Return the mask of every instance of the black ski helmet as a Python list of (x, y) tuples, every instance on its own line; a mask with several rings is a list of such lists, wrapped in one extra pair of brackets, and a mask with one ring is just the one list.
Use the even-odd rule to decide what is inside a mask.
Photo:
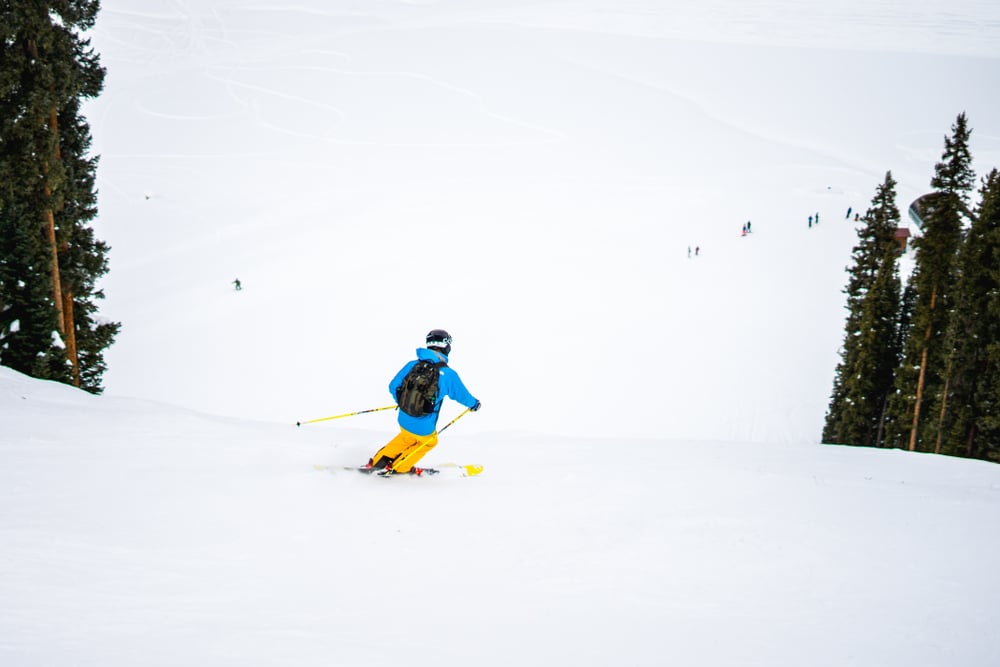
[(426, 339), (426, 344), (428, 348), (437, 349), (443, 352), (446, 356), (450, 354), (452, 338), (448, 332), (442, 329), (434, 329), (427, 334)]

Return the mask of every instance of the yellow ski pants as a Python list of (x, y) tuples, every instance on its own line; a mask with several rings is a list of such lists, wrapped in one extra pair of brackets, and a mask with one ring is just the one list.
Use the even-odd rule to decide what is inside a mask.
[(404, 429), (400, 429), (400, 433), (387, 443), (373, 456), (372, 461), (377, 462), (383, 457), (387, 457), (393, 460), (392, 467), (393, 471), (399, 473), (408, 473), (421, 458), (437, 445), (438, 435), (436, 431), (429, 435), (421, 436), (412, 433)]

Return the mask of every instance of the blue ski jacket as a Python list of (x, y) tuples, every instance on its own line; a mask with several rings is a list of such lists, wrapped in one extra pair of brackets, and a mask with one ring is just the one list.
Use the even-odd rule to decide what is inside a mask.
[[(416, 435), (425, 436), (435, 432), (440, 409), (445, 396), (469, 408), (474, 407), (478, 401), (467, 389), (457, 373), (447, 365), (440, 368), (438, 398), (433, 413), (420, 417), (413, 417), (398, 409), (397, 421), (400, 427)], [(422, 359), (435, 363), (448, 361), (448, 357), (439, 351), (419, 347), (416, 351), (417, 359), (408, 362), (394, 377), (389, 385), (389, 391), (395, 401), (396, 393), (405, 377), (417, 362)]]

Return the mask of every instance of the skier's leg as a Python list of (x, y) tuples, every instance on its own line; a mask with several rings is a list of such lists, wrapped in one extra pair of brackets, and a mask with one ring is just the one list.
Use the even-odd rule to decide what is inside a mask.
[(400, 433), (383, 446), (368, 462), (374, 467), (379, 468), (389, 465), (402, 454), (401, 453), (418, 442), (419, 436), (409, 432), (404, 429), (400, 429)]
[(438, 440), (437, 431), (427, 436), (415, 436), (419, 439), (408, 448), (402, 452), (392, 465), (393, 471), (397, 473), (407, 473), (432, 449), (436, 446)]

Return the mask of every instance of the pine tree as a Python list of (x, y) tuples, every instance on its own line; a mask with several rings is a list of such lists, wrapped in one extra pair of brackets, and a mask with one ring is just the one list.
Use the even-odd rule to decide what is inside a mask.
[(963, 112), (952, 127), (953, 136), (945, 138), (945, 151), (930, 185), (935, 189), (926, 200), (923, 234), (913, 242), (916, 252), (916, 266), (910, 280), (915, 296), (911, 325), (907, 334), (903, 362), (896, 375), (896, 392), (890, 404), (890, 416), (895, 430), (906, 435), (909, 450), (932, 450), (937, 421), (926, 418), (925, 408), (943, 387), (947, 364), (945, 338), (951, 308), (955, 263), (965, 220), (969, 216), (968, 199), (975, 181), (969, 150), (970, 130)]
[(864, 226), (858, 230), (859, 242), (853, 250), (853, 265), (848, 268), (849, 278), (846, 289), (848, 314), (845, 329), (845, 337), (823, 434), (823, 441), (871, 446), (880, 446), (882, 437), (882, 423), (889, 394), (892, 390), (893, 374), (899, 360), (898, 327), (900, 304), (900, 281), (898, 271), (898, 249), (893, 236), (901, 218), (896, 203), (895, 182), (891, 173), (887, 171), (884, 181), (877, 189), (871, 205), (864, 217)]
[(1000, 414), (1000, 323), (1000, 175), (995, 168), (983, 181), (981, 189), (981, 204), (957, 258), (958, 276), (954, 291), (954, 306), (946, 339), (949, 352), (945, 389), (935, 402), (933, 410), (940, 423), (934, 451), (967, 457), (1000, 459), (1000, 425), (993, 416)]
[[(29, 215), (6, 195), (0, 203), (0, 363), (32, 376), (70, 382), (72, 377), (61, 347), (53, 341), (53, 333), (57, 328), (57, 313), (51, 304), (51, 287), (49, 270), (50, 254), (39, 224), (29, 225), (19, 224)], [(5, 182), (5, 176), (0, 172), (0, 182)]]
[(0, 363), (32, 375), (76, 384), (97, 392), (103, 367), (102, 350), (112, 342), (118, 324), (95, 325), (93, 300), (102, 296), (93, 283), (107, 271), (106, 246), (96, 241), (87, 225), (96, 213), (94, 175), (96, 160), (85, 157), (90, 145), (89, 129), (79, 113), (81, 99), (99, 95), (105, 72), (80, 32), (92, 28), (100, 5), (96, 0), (20, 0), (0, 2), (0, 179), (0, 244)]
[[(902, 355), (909, 333), (912, 329), (913, 314), (915, 309), (917, 295), (912, 273), (903, 288), (896, 330), (895, 349), (899, 351), (900, 359), (894, 374), (894, 386), (888, 397), (883, 428), (882, 447), (901, 449), (909, 446), (908, 431), (910, 423), (908, 416), (912, 414), (913, 397), (903, 394), (899, 388), (902, 383), (899, 377), (908, 372), (915, 378), (915, 371), (906, 365)], [(901, 417), (906, 425), (900, 423)]]
[(87, 225), (97, 215), (95, 177), (98, 158), (86, 158), (91, 142), (89, 127), (79, 114), (79, 100), (74, 100), (60, 115), (60, 136), (66, 176), (64, 182), (65, 204), (58, 216), (63, 237), (60, 244), (60, 270), (63, 285), (64, 309), (68, 321), (73, 323), (71, 340), (74, 348), (70, 357), (74, 367), (74, 383), (93, 393), (102, 393), (101, 379), (106, 368), (102, 352), (113, 343), (121, 324), (97, 320), (96, 300), (105, 298), (103, 292), (96, 287), (97, 280), (108, 271), (108, 245), (95, 238), (92, 228)]

